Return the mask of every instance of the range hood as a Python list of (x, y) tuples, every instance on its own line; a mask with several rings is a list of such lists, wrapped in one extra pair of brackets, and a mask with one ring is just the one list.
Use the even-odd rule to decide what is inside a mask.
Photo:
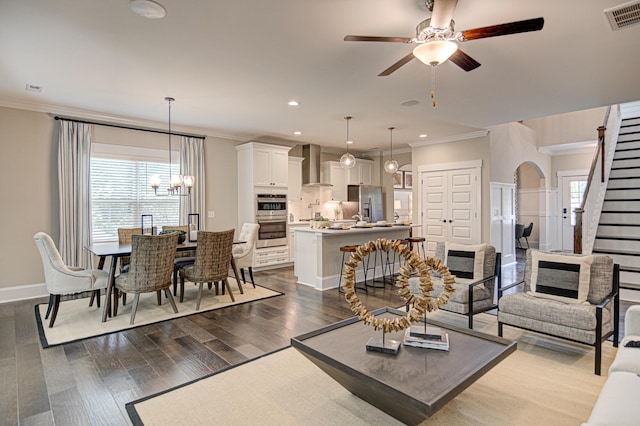
[(302, 150), (304, 159), (302, 163), (302, 184), (306, 187), (332, 187), (332, 185), (328, 183), (322, 183), (320, 180), (320, 159), (321, 147), (318, 145), (307, 144), (302, 146)]

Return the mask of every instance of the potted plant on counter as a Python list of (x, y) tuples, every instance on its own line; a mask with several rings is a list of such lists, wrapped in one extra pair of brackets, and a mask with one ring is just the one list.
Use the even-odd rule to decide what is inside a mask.
[(314, 217), (311, 221), (311, 228), (316, 229), (322, 228), (326, 228), (330, 227), (330, 220), (320, 215), (321, 216)]

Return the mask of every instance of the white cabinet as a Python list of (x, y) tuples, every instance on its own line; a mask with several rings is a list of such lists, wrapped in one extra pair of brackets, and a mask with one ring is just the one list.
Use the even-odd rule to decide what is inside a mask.
[(254, 259), (254, 265), (256, 268), (269, 267), (277, 266), (289, 262), (289, 251), (287, 246), (280, 246), (278, 247), (262, 248), (256, 249)]
[[(288, 184), (288, 155), (289, 147), (250, 142), (236, 147), (238, 154), (238, 168), (239, 180), (248, 181), (253, 186), (260, 186), (286, 188)], [(242, 173), (246, 179), (240, 179)]]
[(372, 174), (373, 160), (356, 159), (356, 163), (354, 167), (350, 169), (343, 169), (338, 161), (328, 161), (323, 163), (323, 180), (333, 184), (332, 193), (332, 199), (338, 201), (347, 201), (347, 185), (370, 185), (372, 181)]
[(288, 224), (288, 237), (289, 245), (288, 243), (289, 251), (289, 261), (294, 263), (295, 257), (295, 229), (306, 228), (310, 227), (310, 223), (298, 223), (294, 224)]
[(288, 185), (287, 190), (288, 200), (301, 200), (302, 176), (302, 163), (305, 158), (295, 157), (288, 157)]
[(332, 199), (338, 201), (347, 201), (347, 189), (346, 170), (342, 168), (339, 162), (333, 161), (327, 161), (322, 164), (322, 173), (323, 171), (322, 181), (327, 182), (333, 185), (331, 189)]

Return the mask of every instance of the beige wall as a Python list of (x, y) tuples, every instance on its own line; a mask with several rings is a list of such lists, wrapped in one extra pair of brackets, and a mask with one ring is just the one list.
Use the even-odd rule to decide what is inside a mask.
[(606, 111), (606, 107), (592, 109), (556, 115), (524, 121), (523, 124), (536, 132), (538, 147), (570, 143), (589, 141), (597, 140), (597, 128), (603, 124)]
[(557, 188), (558, 184), (557, 175), (558, 172), (576, 171), (588, 171), (590, 168), (594, 153), (576, 153), (578, 154), (562, 155), (553, 156), (551, 160), (551, 167), (552, 171), (551, 180), (551, 186)]
[[(482, 242), (490, 242), (490, 180), (491, 164), (490, 137), (488, 136), (453, 142), (436, 144), (413, 148), (412, 157), (412, 164), (414, 176), (414, 191), (413, 195), (414, 203), (414, 216), (418, 214), (420, 207), (416, 204), (420, 198), (417, 192), (418, 186), (416, 173), (421, 165), (431, 165), (443, 163), (451, 163), (467, 161), (482, 160), (481, 186), (482, 188), (481, 195), (482, 199), (481, 214), (482, 233), (481, 238)], [(414, 217), (414, 222), (420, 223), (419, 217)]]
[[(40, 258), (32, 237), (38, 231), (48, 232), (57, 244), (59, 236), (59, 212), (57, 169), (58, 123), (50, 116), (43, 113), (0, 107), (0, 178), (11, 185), (2, 187), (2, 201), (4, 205), (0, 210), (0, 219), (5, 225), (5, 241), (11, 242), (10, 247), (6, 244), (0, 250), (0, 267), (3, 272), (0, 278), (0, 288), (43, 283), (44, 279)], [(205, 194), (207, 212), (202, 212), (206, 230), (219, 230), (235, 228), (237, 221), (237, 163), (235, 146), (242, 142), (206, 137), (205, 142), (205, 165), (206, 173)], [(92, 135), (95, 142), (152, 148), (168, 149), (168, 135), (99, 126), (94, 126)], [(215, 212), (215, 218), (207, 218), (208, 211)]]
[(57, 159), (57, 122), (46, 114), (0, 107), (0, 180), (5, 183), (0, 191), (0, 221), (3, 225), (3, 239), (4, 243), (0, 249), (0, 288), (39, 283), (44, 282), (41, 260), (32, 237), (38, 231), (46, 231), (57, 241), (59, 234)]

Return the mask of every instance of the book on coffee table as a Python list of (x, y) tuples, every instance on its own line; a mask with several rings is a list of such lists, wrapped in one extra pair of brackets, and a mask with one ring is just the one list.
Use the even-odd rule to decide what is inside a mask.
[(404, 344), (406, 346), (410, 346), (424, 348), (441, 350), (448, 351), (449, 349), (449, 340), (448, 333), (443, 330), (440, 336), (441, 338), (437, 340), (412, 336), (409, 328), (405, 333)]

